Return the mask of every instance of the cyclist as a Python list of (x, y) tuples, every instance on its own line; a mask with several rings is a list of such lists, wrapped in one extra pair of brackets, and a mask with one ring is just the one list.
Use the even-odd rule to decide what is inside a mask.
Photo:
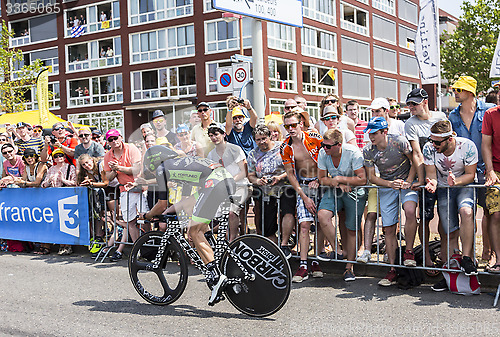
[[(180, 156), (174, 151), (164, 146), (159, 145), (149, 148), (146, 152), (144, 158), (144, 173), (150, 172), (156, 175), (156, 179), (159, 186), (159, 200), (151, 210), (141, 216), (147, 220), (157, 215), (164, 214), (173, 214), (183, 210), (188, 214), (192, 215), (189, 226), (188, 231), (203, 262), (207, 266), (206, 283), (212, 291), (208, 305), (212, 306), (223, 299), (222, 294), (227, 282), (227, 277), (222, 273), (214, 260), (214, 253), (205, 236), (210, 229), (208, 225), (216, 214), (218, 208), (221, 203), (229, 199), (230, 195), (235, 191), (235, 183), (231, 174), (221, 165), (204, 158), (187, 156), (187, 157)], [(168, 207), (168, 182), (176, 182), (184, 184), (182, 191), (191, 192), (193, 186), (199, 187), (198, 192)]]

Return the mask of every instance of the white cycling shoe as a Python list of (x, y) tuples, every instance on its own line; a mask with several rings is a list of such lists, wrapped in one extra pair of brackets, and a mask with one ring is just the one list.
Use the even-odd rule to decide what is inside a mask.
[(224, 297), (222, 294), (226, 286), (227, 282), (227, 277), (223, 274), (221, 274), (218, 281), (214, 286), (212, 290), (210, 298), (208, 304), (209, 306), (213, 306), (224, 299)]

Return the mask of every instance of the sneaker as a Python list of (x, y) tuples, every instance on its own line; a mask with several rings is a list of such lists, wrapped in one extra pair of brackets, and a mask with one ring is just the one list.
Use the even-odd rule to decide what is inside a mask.
[(321, 269), (319, 265), (319, 263), (313, 263), (311, 266), (312, 277), (315, 278), (323, 278), (324, 276), (324, 274)]
[(362, 263), (368, 263), (371, 259), (371, 254), (369, 250), (364, 250), (361, 256), (357, 257), (356, 261)]
[(384, 278), (378, 282), (378, 285), (383, 286), (390, 286), (396, 284), (396, 280), (397, 276), (396, 270), (390, 270)]
[(61, 246), (59, 249), (58, 253), (56, 254), (60, 255), (63, 255), (65, 251), (66, 250), (64, 246)]
[(347, 269), (346, 269), (343, 275), (344, 281), (347, 282), (355, 281), (355, 276), (353, 272), (351, 270)]
[(110, 261), (112, 262), (116, 262), (122, 259), (123, 255), (121, 252), (117, 251), (115, 251), (113, 255), (110, 257)]
[(414, 255), (413, 251), (409, 250), (406, 250), (403, 256), (404, 260), (403, 264), (407, 267), (416, 267), (415, 255)]
[(389, 262), (389, 258), (387, 253), (385, 253), (383, 257), (383, 261), (384, 263), (388, 263)]
[(448, 286), (446, 281), (443, 277), (443, 279), (432, 286), (431, 287), (432, 290), (438, 292), (440, 292), (448, 290)]
[(97, 238), (92, 244), (90, 248), (90, 252), (91, 254), (98, 253), (100, 250), (104, 245), (105, 244), (102, 238)]
[(281, 251), (282, 251), (284, 255), (287, 260), (291, 258), (292, 257), (292, 253), (290, 248), (287, 246), (281, 246)]
[(324, 252), (318, 255), (317, 258), (319, 260), (329, 262), (327, 261), (338, 260), (343, 260), (344, 258), (343, 254), (339, 254), (334, 251), (330, 251), (332, 252)]
[(73, 251), (71, 246), (66, 246), (68, 247), (65, 247), (60, 255), (70, 255), (74, 252)]
[(213, 286), (210, 298), (208, 304), (209, 306), (213, 306), (224, 299), (224, 297), (222, 294), (227, 284), (227, 277), (223, 274), (221, 275), (220, 275), (218, 280), (216, 284)]
[(477, 268), (477, 267), (470, 257), (466, 256), (463, 256), (460, 265), (461, 263), (461, 270), (464, 271), (465, 275), (467, 276), (478, 275)]
[(308, 272), (307, 268), (303, 267), (299, 267), (299, 268), (293, 277), (292, 280), (293, 283), (300, 283), (308, 279)]

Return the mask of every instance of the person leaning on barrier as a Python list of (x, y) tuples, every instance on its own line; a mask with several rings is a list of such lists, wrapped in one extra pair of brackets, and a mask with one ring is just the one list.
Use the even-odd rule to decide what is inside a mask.
[(2, 155), (5, 159), (3, 163), (2, 177), (0, 181), (0, 188), (7, 187), (19, 187), (15, 184), (15, 180), (23, 176), (25, 169), (25, 165), (22, 159), (22, 157), (16, 154), (14, 146), (10, 143), (6, 143), (2, 145), (1, 150)]
[(38, 155), (40, 154), (44, 146), (44, 142), (43, 142), (42, 138), (37, 137), (37, 138), (31, 136), (28, 128), (31, 127), (26, 123), (20, 122), (16, 124), (16, 130), (18, 137), (14, 142), (14, 143), (18, 149), (18, 154), (21, 155), (23, 154), (25, 149), (30, 148), (34, 149)]
[[(441, 220), (441, 224), (444, 234), (441, 239), (441, 259), (446, 260), (454, 251), (459, 249), (458, 238), (460, 236), (463, 254), (460, 266), (467, 276), (477, 275), (477, 267), (475, 262), (474, 241), (474, 192), (472, 188), (441, 188), (446, 187), (464, 186), (474, 182), (478, 159), (478, 152), (476, 146), (471, 140), (456, 136), (449, 121), (438, 121), (432, 126), (429, 141), (423, 148), (424, 161), (426, 174), (426, 190), (432, 193), (437, 192), (438, 212)], [(450, 244), (448, 248), (448, 239)]]
[[(251, 183), (258, 186), (254, 191), (254, 210), (257, 233), (263, 235), (278, 244), (276, 233), (278, 229), (277, 206), (277, 198), (280, 198), (280, 212), (282, 219), (283, 228), (292, 229), (295, 222), (294, 216), (295, 212), (295, 193), (281, 193), (286, 187), (282, 186), (287, 177), (279, 151), (281, 143), (270, 140), (271, 133), (267, 126), (260, 124), (253, 131), (254, 139), (258, 146), (250, 152), (248, 158), (248, 178)], [(264, 226), (262, 226), (262, 218), (264, 218)]]
[(25, 165), (25, 170), (22, 175), (22, 178), (17, 179), (15, 183), (21, 187), (39, 187), (44, 179), (48, 169), (45, 163), (41, 162), (39, 156), (33, 148), (27, 148), (24, 152), (22, 158)]
[[(318, 208), (318, 218), (322, 231), (332, 245), (337, 242), (337, 238), (332, 219), (336, 212), (345, 212), (345, 222), (339, 221), (340, 233), (346, 246), (348, 261), (354, 261), (357, 249), (356, 244), (356, 235), (360, 227), (366, 201), (366, 194), (363, 188), (353, 190), (352, 187), (365, 185), (367, 181), (363, 163), (363, 157), (358, 147), (351, 144), (343, 144), (343, 136), (340, 130), (332, 129), (325, 132), (323, 136), (322, 148), (319, 153), (318, 160), (318, 177), (321, 185), (326, 187), (322, 192), (322, 198)], [(354, 281), (353, 264), (348, 262), (343, 276), (345, 281)], [(328, 253), (320, 254), (317, 259), (325, 260), (344, 259), (334, 251)]]
[[(413, 164), (411, 147), (405, 137), (387, 134), (389, 126), (386, 120), (381, 117), (373, 117), (365, 130), (369, 135), (371, 143), (363, 149), (364, 161), (368, 178), (372, 183), (383, 188), (379, 188), (379, 192), (383, 230), (385, 236), (386, 250), (390, 264), (395, 264), (397, 243), (396, 230), (399, 219), (399, 208), (402, 203), (406, 219), (405, 231), (406, 249), (404, 255), (404, 265), (410, 267), (416, 266), (413, 248), (417, 228), (416, 209), (419, 194), (411, 189), (412, 184), (415, 177), (415, 168)], [(389, 286), (396, 283), (396, 270), (392, 266), (389, 272), (378, 284), (382, 286)], [(380, 177), (375, 174), (375, 165), (380, 173)], [(365, 235), (374, 235), (365, 229)]]
[(74, 158), (74, 150), (78, 144), (78, 140), (75, 138), (73, 138), (69, 132), (65, 130), (64, 124), (62, 122), (58, 122), (53, 125), (52, 130), (52, 136), (46, 136), (44, 146), (42, 150), (40, 155), (41, 161), (46, 162), (55, 149), (61, 149), (65, 155), (65, 161), (74, 165), (76, 165), (76, 162)]

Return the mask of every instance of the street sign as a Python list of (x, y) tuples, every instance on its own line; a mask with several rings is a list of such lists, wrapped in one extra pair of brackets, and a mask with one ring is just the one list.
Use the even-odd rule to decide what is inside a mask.
[(250, 72), (250, 68), (249, 63), (244, 62), (240, 62), (232, 65), (233, 73), (233, 89), (235, 90), (239, 90), (244, 84), (246, 82), (249, 80)]
[(228, 12), (235, 13), (260, 19), (298, 27), (303, 27), (302, 10), (302, 0), (221, 0), (212, 0), (213, 6), (216, 9)]
[(253, 61), (252, 56), (248, 56), (237, 54), (234, 55), (230, 57), (232, 58), (230, 58), (232, 62), (247, 62), (252, 63)]
[(220, 93), (228, 93), (233, 91), (233, 79), (232, 81), (233, 68), (231, 67), (220, 67), (216, 69), (217, 83), (217, 91)]

